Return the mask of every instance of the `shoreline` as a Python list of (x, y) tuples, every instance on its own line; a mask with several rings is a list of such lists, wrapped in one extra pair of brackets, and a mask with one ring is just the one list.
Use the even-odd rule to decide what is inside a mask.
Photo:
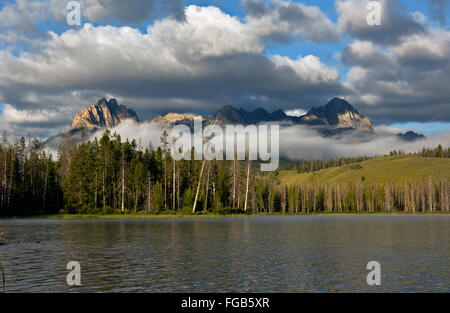
[(307, 217), (308, 216), (407, 216), (444, 215), (450, 215), (450, 212), (417, 212), (413, 213), (407, 212), (348, 212), (330, 213), (320, 212), (318, 213), (300, 213), (294, 214), (270, 213), (253, 213), (245, 214), (241, 213), (231, 214), (217, 214), (213, 213), (199, 214), (183, 214), (179, 213), (172, 214), (168, 213), (156, 214), (81, 214), (50, 214), (14, 216), (0, 216), (0, 220), (31, 219), (150, 219), (173, 218), (210, 218), (233, 217), (278, 217), (283, 216), (288, 217), (303, 216)]

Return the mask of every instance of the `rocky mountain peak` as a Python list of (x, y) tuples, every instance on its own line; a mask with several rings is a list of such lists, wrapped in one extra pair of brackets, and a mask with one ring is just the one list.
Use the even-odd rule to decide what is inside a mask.
[(347, 112), (351, 112), (354, 113), (359, 114), (357, 110), (349, 103), (345, 100), (336, 97), (331, 100), (325, 105), (325, 110), (332, 112), (337, 112), (335, 113), (343, 114)]
[(277, 110), (271, 113), (271, 116), (273, 120), (282, 120), (288, 118), (288, 117), (284, 111), (280, 109)]
[(224, 124), (228, 123), (233, 124), (245, 124), (245, 118), (242, 114), (242, 110), (238, 110), (232, 106), (230, 105), (226, 105), (215, 114), (212, 119), (217, 123), (220, 124)]
[(397, 134), (397, 137), (402, 140), (405, 141), (412, 142), (418, 140), (424, 139), (426, 138), (424, 135), (416, 133), (417, 132), (412, 131), (408, 131), (405, 133), (401, 133)]
[(339, 129), (353, 129), (363, 131), (374, 132), (373, 128), (369, 118), (360, 114), (352, 105), (345, 100), (338, 98), (334, 98), (324, 106), (317, 108), (313, 108), (304, 116), (300, 118), (302, 122), (307, 124), (329, 126)]
[(110, 99), (108, 102), (105, 98), (101, 98), (97, 103), (91, 104), (88, 108), (84, 109), (76, 115), (73, 121), (71, 129), (69, 131), (80, 129), (112, 128), (118, 125), (126, 119), (131, 119), (139, 123), (139, 119), (135, 111), (128, 109), (123, 105), (119, 105), (116, 99)]
[(179, 124), (185, 123), (183, 122), (189, 123), (195, 119), (197, 117), (201, 117), (200, 115), (188, 114), (173, 113), (169, 113), (165, 115), (164, 116), (160, 115), (152, 120), (152, 122), (154, 122), (166, 124)]
[(277, 110), (271, 113), (263, 108), (258, 108), (252, 111), (248, 111), (242, 108), (237, 109), (230, 105), (227, 105), (218, 111), (212, 118), (213, 122), (217, 124), (241, 124), (245, 125), (252, 124), (256, 124), (266, 122), (283, 121), (289, 119), (287, 115), (281, 110)]

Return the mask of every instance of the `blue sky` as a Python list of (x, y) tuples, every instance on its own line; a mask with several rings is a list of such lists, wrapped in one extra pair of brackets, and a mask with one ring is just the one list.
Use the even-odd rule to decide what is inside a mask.
[[(169, 36), (157, 46), (151, 46), (153, 59), (158, 68), (161, 54), (164, 61), (177, 59), (176, 65), (191, 72), (206, 71), (204, 77), (179, 77), (171, 72), (154, 77), (155, 70), (140, 72), (143, 65), (136, 67), (127, 84), (120, 76), (148, 57), (138, 49), (127, 66), (122, 59), (111, 59), (104, 67), (94, 68), (104, 61), (104, 57), (96, 54), (96, 45), (100, 51), (105, 40), (97, 40), (110, 34), (100, 26), (111, 25), (114, 31), (123, 26), (130, 26), (139, 30), (141, 35), (129, 38), (122, 34), (117, 33), (116, 57), (129, 53), (127, 45), (142, 47), (146, 42), (147, 27), (155, 32), (155, 22), (164, 24), (180, 10), (180, 6), (164, 7), (162, 0), (137, 0), (123, 1), (113, 0), (82, 2), (82, 27), (66, 26), (63, 9), (52, 12), (53, 6), (45, 6), (51, 0), (0, 0), (0, 50), (13, 58), (3, 58), (4, 85), (0, 87), (0, 122), (14, 126), (12, 122), (3, 120), (4, 103), (8, 103), (9, 116), (17, 115), (17, 128), (64, 128), (71, 120), (62, 114), (72, 114), (100, 97), (116, 97), (135, 110), (145, 119), (169, 111), (211, 114), (224, 104), (246, 107), (262, 106), (268, 109), (307, 110), (314, 106), (324, 105), (329, 98), (336, 96), (346, 97), (361, 113), (368, 115), (376, 124), (416, 130), (428, 134), (450, 131), (449, 89), (444, 86), (450, 74), (445, 64), (450, 62), (448, 47), (450, 5), (443, 0), (436, 10), (436, 0), (388, 0), (389, 6), (382, 9), (390, 12), (380, 29), (369, 29), (364, 25), (366, 10), (355, 0), (305, 0), (301, 1), (249, 0), (236, 1), (222, 0), (208, 0), (184, 1), (184, 5), (211, 6), (218, 8), (219, 14), (204, 10), (197, 16), (191, 15), (192, 22), (200, 24), (182, 28), (182, 19), (172, 26), (175, 32), (197, 30), (205, 37), (193, 38), (192, 44), (183, 42), (186, 51), (176, 51), (179, 42), (187, 39)], [(201, 23), (207, 14), (217, 14), (217, 26), (222, 33), (233, 32), (225, 15), (235, 17), (241, 22), (238, 26), (251, 35), (239, 32), (211, 43), (207, 37), (217, 31)], [(93, 44), (91, 55), (81, 46), (60, 48), (56, 42), (69, 31), (75, 37)], [(263, 19), (251, 13), (246, 6), (251, 2), (270, 6), (262, 18), (272, 18), (273, 25), (259, 24)], [(309, 10), (316, 6), (331, 27), (318, 34), (314, 14)], [(282, 7), (292, 12), (300, 10), (303, 17), (293, 20), (283, 20)], [(210, 47), (217, 44), (213, 66), (210, 58), (196, 58)], [(347, 27), (342, 21), (359, 9), (363, 23), (349, 19)], [(49, 70), (62, 65), (61, 78), (50, 83), (46, 80), (56, 74)], [(49, 51), (52, 56), (53, 67), (44, 68), (42, 62)], [(85, 22), (92, 24), (97, 35), (88, 38)], [(93, 2), (104, 6), (109, 15), (89, 7)], [(42, 4), (40, 11), (30, 12), (26, 5)], [(128, 7), (131, 2), (143, 6), (138, 11)], [(92, 78), (105, 69), (106, 79)], [(56, 33), (59, 39), (52, 39), (47, 36), (49, 31)], [(44, 123), (45, 116), (54, 116), (52, 123)], [(148, 19), (142, 19), (142, 9), (149, 12)], [(342, 3), (347, 4), (339, 14), (336, 8)], [(291, 41), (277, 41), (280, 36), (290, 37)], [(86, 69), (79, 73), (71, 62)], [(326, 36), (338, 36), (337, 40), (327, 40)], [(154, 2), (156, 10), (144, 4)], [(425, 43), (423, 47), (413, 46), (421, 41)], [(190, 49), (194, 55), (181, 55)], [(79, 60), (76, 55), (82, 53), (87, 55)], [(120, 64), (126, 68), (110, 68)], [(89, 63), (97, 57), (101, 57), (97, 62)], [(18, 79), (23, 74), (27, 82)], [(62, 102), (68, 109), (60, 107)]]
[(441, 122), (434, 122), (422, 123), (412, 122), (409, 122), (405, 123), (395, 123), (391, 125), (392, 127), (407, 130), (415, 130), (424, 134), (428, 136), (431, 135), (436, 135), (449, 130), (449, 123)]

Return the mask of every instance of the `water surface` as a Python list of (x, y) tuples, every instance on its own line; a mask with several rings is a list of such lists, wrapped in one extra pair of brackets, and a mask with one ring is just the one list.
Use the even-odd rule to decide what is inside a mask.
[[(8, 243), (0, 247), (6, 272), (6, 292), (368, 292), (449, 292), (450, 267), (449, 263), (450, 215), (429, 215), (425, 216), (311, 216), (153, 219), (99, 219), (65, 220), (41, 219), (0, 220), (0, 232), (6, 232)], [(381, 263), (381, 286), (368, 286), (366, 282), (366, 264), (373, 260)], [(81, 287), (68, 287), (66, 281), (68, 261), (78, 261), (81, 265)]]

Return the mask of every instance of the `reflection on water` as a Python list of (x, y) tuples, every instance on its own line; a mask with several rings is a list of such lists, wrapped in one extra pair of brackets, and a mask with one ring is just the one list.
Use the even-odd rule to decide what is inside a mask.
[[(6, 269), (6, 288), (8, 292), (56, 292), (60, 291), (107, 292), (343, 292), (371, 291), (416, 292), (424, 291), (449, 292), (449, 264), (450, 215), (434, 216), (342, 216), (221, 218), (203, 219), (45, 220), (30, 219), (18, 220), (0, 220), (0, 232), (6, 232), (8, 244), (0, 247), (0, 255), (4, 254), (3, 263)], [(66, 283), (66, 266), (69, 261), (78, 261), (81, 265), (81, 287), (68, 287)], [(367, 263), (373, 260), (381, 262), (382, 286), (366, 285)]]

